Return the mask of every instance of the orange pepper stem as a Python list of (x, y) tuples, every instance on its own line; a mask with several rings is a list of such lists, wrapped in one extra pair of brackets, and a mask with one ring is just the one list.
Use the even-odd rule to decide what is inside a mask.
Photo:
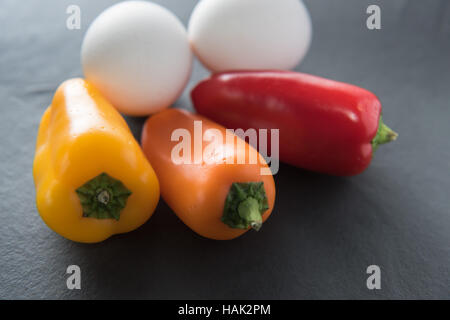
[(227, 196), (224, 209), (223, 215), (221, 220), (231, 228), (246, 229), (250, 227), (257, 231), (262, 227), (262, 214), (269, 208), (266, 194), (263, 182), (249, 182), (247, 183), (233, 183)]
[(119, 220), (122, 209), (125, 208), (127, 199), (132, 193), (125, 187), (121, 181), (113, 178), (105, 173), (103, 173), (92, 179), (76, 190), (83, 209), (83, 217), (102, 219), (112, 219)]
[(250, 197), (240, 203), (238, 207), (238, 212), (240, 217), (244, 220), (249, 222), (251, 227), (258, 232), (262, 225), (262, 216), (259, 210), (259, 204), (257, 200), (254, 198)]

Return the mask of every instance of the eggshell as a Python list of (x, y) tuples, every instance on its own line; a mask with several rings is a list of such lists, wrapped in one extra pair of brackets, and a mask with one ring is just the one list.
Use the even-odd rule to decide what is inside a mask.
[(191, 44), (195, 53), (201, 62), (209, 69), (214, 72), (239, 69), (292, 69), (304, 58), (310, 46), (312, 30), (310, 16), (303, 2), (299, 0), (202, 0), (196, 6), (191, 16), (188, 31)]
[(131, 115), (147, 115), (161, 110), (171, 105), (181, 94), (190, 76), (192, 64), (192, 53), (190, 48), (186, 30), (177, 17), (165, 8), (154, 3), (141, 1), (127, 1), (115, 5), (107, 9), (96, 18), (89, 28), (84, 39), (81, 52), (83, 69), (86, 79), (97, 87), (100, 91), (120, 112)]

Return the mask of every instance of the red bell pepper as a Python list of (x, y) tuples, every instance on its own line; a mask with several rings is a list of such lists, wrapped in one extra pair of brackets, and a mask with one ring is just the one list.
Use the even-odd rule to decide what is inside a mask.
[(369, 166), (374, 152), (379, 145), (396, 139), (397, 134), (383, 123), (381, 115), (381, 105), (377, 97), (372, 93), (356, 86), (306, 74), (284, 71), (237, 71), (216, 74), (198, 84), (191, 93), (192, 101), (197, 112), (231, 129), (279, 129), (279, 157), (281, 161), (303, 168), (333, 175), (346, 176), (359, 174)]

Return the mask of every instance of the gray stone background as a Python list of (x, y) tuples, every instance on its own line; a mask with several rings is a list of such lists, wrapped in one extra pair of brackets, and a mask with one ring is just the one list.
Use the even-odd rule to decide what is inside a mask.
[[(82, 38), (92, 20), (115, 1), (38, 0), (26, 1), (0, 0), (0, 299), (108, 299), (112, 298), (177, 299), (310, 299), (449, 298), (450, 228), (449, 171), (450, 129), (450, 0), (389, 0), (305, 0), (312, 16), (314, 37), (310, 52), (297, 70), (352, 83), (376, 92), (383, 104), (385, 121), (400, 134), (399, 141), (379, 149), (370, 168), (360, 176), (349, 178), (330, 177), (283, 165), (276, 176), (277, 194), (275, 211), (260, 232), (250, 232), (233, 241), (219, 242), (201, 238), (188, 229), (162, 201), (148, 223), (132, 233), (116, 236), (100, 244), (88, 245), (69, 242), (48, 229), (36, 211), (32, 167), (36, 135), (41, 115), (50, 102), (55, 89), (65, 79), (82, 75), (79, 54)], [(189, 90), (209, 73), (196, 61), (189, 85), (175, 106), (191, 109)], [(186, 25), (195, 1), (190, 0), (157, 1), (172, 10)], [(382, 10), (382, 31), (369, 31), (365, 25), (368, 4), (379, 4)], [(66, 7), (71, 4), (80, 5), (82, 12), (82, 29), (73, 31), (66, 30)], [(66, 267), (71, 264), (80, 265), (82, 272), (82, 289), (71, 291), (66, 288)], [(370, 291), (366, 287), (366, 267), (372, 264), (381, 266), (382, 289)], [(126, 118), (134, 134), (139, 137), (144, 118)]]

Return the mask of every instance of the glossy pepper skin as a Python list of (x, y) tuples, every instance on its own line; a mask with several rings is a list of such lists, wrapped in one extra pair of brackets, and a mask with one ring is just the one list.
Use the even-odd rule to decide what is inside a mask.
[[(266, 163), (257, 151), (242, 140), (242, 144), (225, 141), (225, 128), (201, 116), (178, 109), (167, 109), (149, 118), (144, 125), (141, 142), (144, 152), (154, 167), (161, 185), (161, 194), (163, 199), (181, 220), (194, 231), (204, 237), (216, 240), (228, 240), (238, 237), (252, 228), (258, 230), (271, 213), (275, 202), (275, 187), (274, 180)], [(191, 158), (189, 163), (174, 163), (172, 156), (173, 149), (185, 139), (172, 139), (172, 135), (177, 129), (188, 130), (191, 140), (186, 144), (191, 147)], [(195, 147), (194, 137), (201, 138), (210, 129), (215, 129), (220, 131), (224, 138), (210, 153), (205, 151), (211, 143), (203, 141), (201, 151), (203, 155), (201, 161), (195, 163), (194, 152)], [(195, 121), (201, 121), (202, 127), (197, 133), (195, 130)], [(260, 158), (257, 163), (250, 164), (251, 154)], [(245, 155), (245, 164), (238, 164), (239, 155)], [(267, 169), (269, 174), (261, 174), (261, 169)], [(253, 204), (257, 207), (254, 211), (248, 210)], [(221, 163), (209, 160), (221, 160)], [(238, 218), (241, 214), (246, 218)], [(244, 195), (241, 199), (238, 194)], [(261, 196), (265, 197), (263, 202)]]
[(361, 173), (369, 166), (374, 152), (378, 145), (394, 140), (397, 135), (381, 122), (381, 105), (377, 97), (372, 93), (356, 86), (305, 74), (286, 71), (236, 71), (216, 74), (198, 84), (191, 93), (192, 101), (197, 112), (231, 129), (241, 128), (245, 130), (250, 128), (261, 129), (279, 129), (279, 155), (281, 161), (303, 168), (332, 175), (349, 176)]
[(55, 94), (52, 102), (43, 115), (38, 133), (33, 169), (36, 192), (37, 208), (42, 218), (49, 227), (62, 236), (74, 241), (87, 243), (100, 242), (115, 234), (128, 232), (137, 228), (150, 218), (159, 200), (159, 183), (154, 172), (122, 117), (101, 95), (92, 85), (82, 79), (70, 79), (61, 84)]

